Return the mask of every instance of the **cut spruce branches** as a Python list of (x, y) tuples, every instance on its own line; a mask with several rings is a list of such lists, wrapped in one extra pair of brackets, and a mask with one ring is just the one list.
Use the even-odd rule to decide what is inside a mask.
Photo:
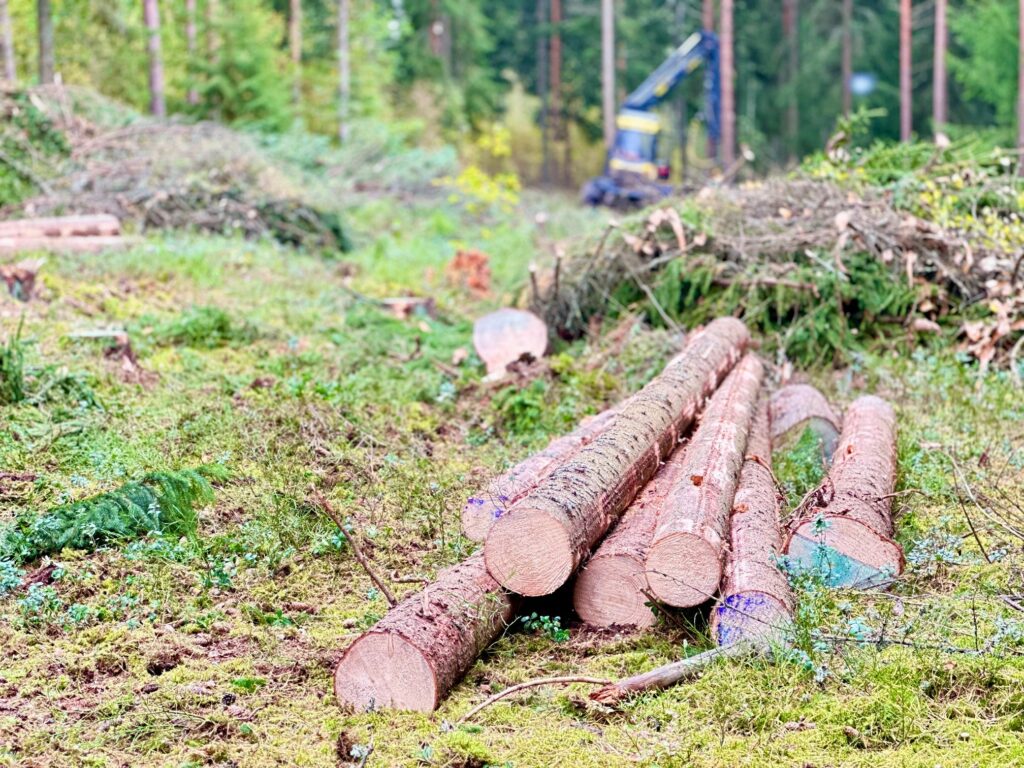
[(226, 471), (221, 467), (214, 465), (190, 470), (149, 473), (137, 481), (127, 483), (114, 490), (85, 499), (53, 508), (41, 514), (23, 513), (0, 530), (0, 559), (22, 564), (59, 552), (65, 548), (91, 550), (104, 545), (132, 539), (153, 532), (183, 536), (194, 535), (197, 527), (196, 507), (213, 502), (213, 491), (209, 480), (225, 479)]

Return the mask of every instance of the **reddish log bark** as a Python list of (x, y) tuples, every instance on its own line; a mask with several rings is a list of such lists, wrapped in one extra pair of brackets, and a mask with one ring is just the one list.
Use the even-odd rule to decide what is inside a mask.
[(732, 508), (729, 545), (721, 591), (722, 599), (712, 614), (712, 633), (718, 645), (724, 646), (781, 637), (792, 617), (793, 597), (786, 577), (776, 564), (776, 558), (781, 555), (783, 542), (779, 521), (779, 498), (771, 470), (771, 449), (767, 403), (761, 403), (751, 426), (744, 462)]
[(43, 251), (59, 253), (94, 253), (127, 247), (132, 243), (131, 239), (117, 236), (73, 237), (30, 237), (26, 238), (16, 237), (0, 237), (0, 255), (39, 251)]
[(745, 325), (731, 317), (714, 320), (658, 377), (624, 403), (610, 428), (549, 476), (491, 527), (484, 549), (488, 569), (497, 580), (512, 591), (533, 596), (552, 593), (568, 579), (594, 545), (658, 469), (693, 420), (701, 404), (738, 359), (750, 339)]
[(825, 397), (815, 388), (809, 385), (797, 384), (783, 387), (774, 393), (770, 402), (771, 441), (776, 451), (799, 438), (806, 429), (811, 429), (820, 441), (826, 459), (830, 459), (835, 450), (838, 441), (841, 421)]
[(721, 581), (723, 552), (728, 530), (728, 520), (738, 479), (743, 463), (750, 425), (756, 409), (764, 368), (755, 355), (749, 353), (735, 368), (710, 400), (686, 453), (686, 465), (681, 482), (672, 487), (658, 517), (657, 528), (646, 558), (647, 580), (653, 594), (668, 605), (686, 607), (697, 605), (713, 597)]
[(119, 219), (111, 215), (99, 214), (97, 215), (83, 215), (9, 220), (0, 222), (0, 237), (25, 238), (87, 236), (116, 236), (121, 232)]
[(646, 555), (657, 526), (658, 516), (671, 489), (685, 477), (685, 448), (679, 446), (626, 511), (613, 530), (581, 570), (574, 588), (574, 604), (577, 614), (587, 623), (597, 626), (618, 626), (649, 627), (655, 623), (655, 615), (648, 604), (650, 600), (645, 568)]
[(606, 430), (613, 421), (615, 410), (611, 409), (584, 420), (575, 431), (552, 441), (545, 449), (529, 457), (490, 483), (485, 491), (468, 499), (462, 511), (462, 532), (468, 539), (482, 542), (493, 523), (551, 473)]
[(796, 516), (786, 546), (787, 554), (806, 565), (820, 570), (830, 583), (838, 585), (865, 585), (885, 582), (901, 572), (903, 565), (902, 548), (892, 540), (891, 496), (896, 479), (896, 420), (893, 408), (885, 401), (875, 396), (864, 396), (853, 402), (845, 416), (840, 441), (826, 482), (810, 496)]
[(457, 683), (483, 650), (498, 637), (513, 618), (517, 600), (500, 587), (487, 572), (482, 555), (478, 553), (465, 561), (441, 572), (433, 583), (401, 602), (370, 630), (358, 638), (344, 653), (335, 670), (334, 687), (339, 702), (363, 711), (385, 708), (431, 712)]

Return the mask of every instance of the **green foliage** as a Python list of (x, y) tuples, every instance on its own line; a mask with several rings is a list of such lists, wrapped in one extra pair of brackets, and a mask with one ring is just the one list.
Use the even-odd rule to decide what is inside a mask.
[(0, 405), (7, 405), (19, 403), (25, 400), (27, 396), (25, 366), (24, 368), (25, 344), (21, 338), (24, 321), (22, 318), (15, 333), (9, 336), (4, 344), (0, 349)]
[(179, 317), (155, 327), (152, 336), (157, 343), (165, 345), (173, 345), (204, 349), (211, 349), (229, 345), (251, 342), (257, 337), (257, 330), (248, 322), (238, 323), (226, 312), (220, 308), (209, 306), (193, 306), (183, 311)]
[(1013, 124), (1015, 119), (1018, 57), (1017, 22), (1018, 4), (1012, 0), (969, 0), (963, 12), (952, 15), (951, 28), (955, 40), (960, 43), (959, 52), (951, 56), (950, 65), (953, 75), (963, 86), (966, 96), (978, 99), (994, 109), (996, 118), (1002, 124)]
[(197, 528), (196, 506), (211, 502), (214, 496), (208, 477), (221, 478), (225, 476), (224, 469), (213, 466), (175, 472), (154, 472), (109, 492), (76, 502), (59, 506), (42, 514), (27, 512), (20, 514), (9, 524), (0, 529), (0, 558), (16, 563), (26, 563), (67, 548), (92, 550), (105, 544), (128, 540), (152, 532), (183, 536), (194, 536)]
[(52, 120), (23, 92), (0, 95), (0, 205), (16, 203), (40, 190), (40, 181), (51, 175), (54, 164), (71, 152), (64, 134), (56, 128)]
[(5, 559), (0, 559), (0, 598), (4, 597), (18, 587), (24, 574), (22, 570), (18, 568), (11, 562)]
[(546, 615), (542, 616), (533, 611), (530, 615), (521, 617), (521, 621), (525, 629), (536, 634), (543, 634), (556, 643), (566, 642), (570, 636), (569, 630), (562, 627), (560, 617), (557, 616), (553, 617)]
[(783, 488), (790, 503), (796, 503), (807, 493), (818, 486), (825, 477), (827, 465), (823, 452), (822, 439), (808, 426), (793, 445), (781, 451), (773, 452), (772, 462), (774, 474)]
[(547, 387), (545, 382), (540, 379), (536, 379), (525, 387), (511, 386), (500, 391), (495, 398), (494, 405), (504, 428), (514, 435), (522, 435), (531, 433), (537, 430), (543, 418), (546, 409), (545, 398)]

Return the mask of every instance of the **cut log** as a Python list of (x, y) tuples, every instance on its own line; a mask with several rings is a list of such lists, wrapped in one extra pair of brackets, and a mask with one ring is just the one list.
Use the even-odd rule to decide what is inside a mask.
[(461, 519), (463, 535), (472, 540), (482, 542), (493, 523), (518, 501), (563, 463), (592, 441), (612, 423), (616, 409), (608, 409), (598, 415), (585, 419), (575, 431), (552, 441), (545, 449), (529, 457), (490, 483), (484, 491), (469, 498), (464, 506)]
[(478, 355), (485, 365), (489, 376), (500, 376), (504, 374), (508, 365), (526, 356), (539, 360), (544, 354), (548, 344), (548, 330), (546, 324), (532, 312), (505, 308), (481, 317), (474, 324), (473, 343)]
[(130, 246), (134, 241), (130, 238), (115, 236), (92, 236), (88, 237), (0, 237), (0, 255), (39, 251), (62, 253), (97, 253), (109, 250), (121, 249)]
[(712, 614), (712, 634), (719, 646), (773, 639), (782, 640), (791, 621), (794, 603), (787, 577), (777, 566), (776, 559), (782, 554), (783, 540), (779, 519), (780, 500), (771, 471), (771, 452), (768, 405), (762, 401), (751, 425), (745, 459), (733, 503), (728, 547), (720, 600)]
[(686, 453), (683, 477), (670, 491), (658, 517), (657, 528), (646, 558), (647, 579), (653, 595), (666, 604), (678, 607), (691, 607), (707, 601), (717, 592), (722, 577), (722, 563), (730, 513), (739, 476), (743, 463), (750, 425), (756, 409), (764, 368), (756, 355), (748, 354), (733, 370), (710, 400)]
[(692, 422), (703, 401), (737, 361), (750, 338), (743, 323), (730, 317), (715, 320), (656, 378), (623, 404), (611, 427), (548, 477), (491, 526), (484, 549), (487, 566), (494, 578), (513, 592), (533, 596), (550, 594), (566, 582), (590, 550), (655, 473)]
[(482, 555), (478, 553), (459, 564), (442, 571), (423, 591), (405, 599), (345, 651), (335, 670), (334, 689), (339, 702), (361, 711), (387, 708), (425, 712), (433, 711), (462, 677), (479, 655), (512, 621), (517, 600), (498, 585), (487, 572)]
[(0, 238), (79, 237), (90, 236), (115, 236), (121, 234), (120, 222), (115, 216), (103, 214), (59, 217), (34, 218), (0, 221)]
[(829, 474), (822, 486), (810, 494), (794, 518), (786, 548), (787, 554), (798, 562), (819, 572), (829, 584), (846, 586), (866, 586), (886, 583), (901, 572), (904, 564), (902, 548), (892, 540), (891, 496), (896, 480), (896, 418), (893, 409), (886, 401), (874, 396), (864, 396), (854, 402), (845, 415), (839, 443)]
[(820, 442), (826, 461), (830, 461), (838, 442), (841, 421), (823, 394), (813, 386), (802, 384), (784, 386), (772, 395), (770, 407), (771, 435), (772, 443), (776, 451), (782, 450), (800, 438), (806, 429), (811, 429)]
[(671, 489), (685, 477), (685, 447), (680, 446), (673, 454), (628, 508), (611, 532), (581, 569), (574, 588), (574, 606), (577, 613), (588, 624), (601, 627), (618, 626), (644, 628), (654, 625), (656, 617), (649, 604), (651, 600), (645, 570), (646, 555), (654, 535), (659, 514)]

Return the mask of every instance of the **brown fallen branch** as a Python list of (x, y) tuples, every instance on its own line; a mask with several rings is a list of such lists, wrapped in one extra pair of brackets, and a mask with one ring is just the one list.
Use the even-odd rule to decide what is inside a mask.
[(365, 711), (387, 708), (431, 712), (462, 677), (483, 650), (501, 634), (513, 619), (518, 601), (488, 575), (482, 556), (478, 553), (459, 564), (446, 569), (421, 592), (408, 597), (348, 647), (335, 669), (334, 690), (340, 703)]
[(376, 575), (355, 539), (345, 528), (343, 522), (326, 497), (319, 493), (315, 493), (310, 496), (311, 503), (324, 512), (335, 524), (351, 548), (356, 560), (367, 574), (371, 580), (384, 596), (391, 608), (395, 608), (398, 603), (394, 595), (384, 581)]
[(612, 684), (610, 680), (590, 677), (572, 676), (541, 678), (531, 680), (511, 686), (498, 693), (493, 695), (470, 710), (457, 721), (457, 723), (467, 722), (484, 709), (513, 694), (526, 689), (549, 685), (585, 684), (606, 686)]
[(745, 455), (749, 429), (756, 410), (763, 374), (763, 365), (755, 355), (749, 353), (729, 375), (710, 400), (686, 453), (685, 466), (680, 481), (671, 489), (658, 517), (657, 525), (646, 559), (647, 580), (651, 590), (663, 603), (678, 607), (696, 606), (712, 597), (719, 587), (731, 507)]
[(570, 434), (555, 439), (543, 450), (529, 457), (490, 483), (484, 492), (476, 494), (468, 499), (463, 509), (461, 519), (463, 535), (472, 540), (482, 542), (493, 523), (539, 483), (608, 428), (614, 419), (615, 409), (609, 409), (584, 421)]
[(841, 421), (827, 400), (821, 392), (812, 386), (803, 384), (794, 384), (782, 387), (771, 396), (770, 407), (771, 440), (775, 450), (781, 450), (787, 445), (799, 439), (806, 429), (810, 429), (819, 440), (826, 461), (830, 461), (838, 441)]
[(809, 494), (795, 513), (785, 551), (792, 558), (808, 567), (824, 571), (823, 576), (833, 585), (864, 586), (887, 581), (901, 572), (904, 564), (902, 548), (894, 541), (891, 502), (896, 476), (896, 418), (893, 409), (886, 401), (874, 396), (864, 396), (854, 402), (845, 415), (842, 432), (829, 474), (821, 486)]
[(710, 323), (660, 375), (622, 405), (611, 427), (538, 485), (492, 526), (483, 547), (488, 569), (500, 583), (516, 593), (533, 596), (549, 594), (566, 582), (595, 544), (658, 469), (693, 420), (703, 400), (732, 367), (750, 340), (746, 326), (732, 318), (721, 318)]

